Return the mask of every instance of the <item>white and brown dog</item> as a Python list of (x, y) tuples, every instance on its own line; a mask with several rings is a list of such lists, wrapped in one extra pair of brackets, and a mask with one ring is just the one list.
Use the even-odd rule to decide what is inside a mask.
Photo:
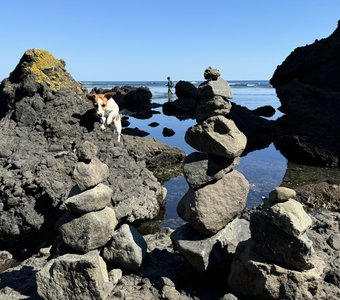
[(100, 116), (101, 120), (101, 128), (102, 130), (106, 129), (105, 124), (109, 125), (113, 122), (118, 135), (118, 142), (120, 142), (121, 132), (122, 129), (121, 120), (119, 113), (119, 108), (117, 104), (112, 97), (117, 93), (114, 92), (108, 92), (104, 94), (86, 94), (87, 98), (92, 101), (95, 108), (98, 116)]

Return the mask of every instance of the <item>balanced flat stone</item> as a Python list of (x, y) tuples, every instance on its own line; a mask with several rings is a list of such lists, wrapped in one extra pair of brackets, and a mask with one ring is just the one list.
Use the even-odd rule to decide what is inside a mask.
[(303, 208), (302, 204), (297, 201), (293, 199), (289, 199), (288, 201), (277, 203), (273, 205), (266, 209), (268, 216), (271, 217), (273, 223), (282, 230), (288, 234), (293, 235), (298, 237), (305, 233), (307, 229), (311, 227), (312, 223), (311, 217), (307, 214)]
[(229, 262), (229, 258), (232, 253), (234, 253), (239, 242), (246, 240), (250, 238), (249, 222), (243, 219), (236, 218), (224, 228), (211, 237), (201, 234), (194, 230), (192, 226), (188, 223), (176, 229), (171, 235), (171, 239), (174, 245), (197, 271), (201, 273), (219, 268), (221, 269)]
[(210, 117), (219, 115), (226, 116), (230, 111), (232, 106), (230, 102), (222, 97), (220, 96), (214, 96), (213, 98), (205, 99), (200, 99), (196, 107), (196, 113), (195, 115), (197, 122), (201, 122)]
[(246, 136), (238, 129), (233, 121), (228, 119), (223, 116), (215, 116), (209, 118), (202, 122), (189, 128), (186, 132), (185, 137), (185, 141), (194, 148), (202, 152), (207, 152), (207, 153), (228, 158), (234, 158), (240, 156), (246, 146), (247, 140)]
[(222, 178), (225, 174), (231, 171), (234, 167), (238, 165), (240, 161), (239, 157), (233, 159), (229, 159), (212, 155), (206, 153), (198, 152), (193, 152), (187, 156), (184, 160), (183, 167), (183, 173), (190, 187), (195, 190), (206, 185), (210, 183), (215, 182)]
[(274, 190), (269, 193), (269, 201), (274, 203), (279, 202), (284, 202), (291, 198), (294, 199), (296, 198), (296, 191), (292, 189), (285, 187), (276, 187)]
[(228, 173), (221, 179), (215, 183), (207, 185), (195, 191), (190, 189), (179, 202), (177, 207), (177, 211), (180, 217), (189, 223), (200, 233), (213, 235), (223, 228), (234, 219), (237, 214), (245, 207), (250, 186), (247, 180), (240, 172), (233, 170), (232, 172)]
[(205, 81), (199, 85), (198, 89), (199, 95), (202, 98), (211, 98), (215, 96), (221, 96), (225, 98), (230, 99), (233, 97), (231, 88), (230, 87), (227, 81), (226, 81), (220, 77), (215, 80), (211, 80)]
[(56, 224), (56, 228), (64, 243), (71, 248), (85, 253), (103, 246), (110, 240), (114, 233), (115, 228), (118, 223), (113, 209), (109, 207), (106, 207), (102, 210), (88, 213), (81, 215), (69, 212), (65, 213), (58, 221)]
[(78, 186), (82, 191), (87, 189), (93, 187), (103, 181), (109, 174), (109, 169), (107, 165), (103, 163), (97, 158), (93, 158), (89, 163), (79, 162), (76, 165), (74, 171), (74, 177), (76, 182)]
[(269, 261), (273, 262), (281, 266), (292, 270), (303, 271), (313, 268), (312, 259), (314, 251), (311, 240), (304, 234), (298, 237), (286, 233), (273, 224), (270, 218), (261, 213), (255, 213), (251, 216), (250, 223), (251, 237), (254, 244), (254, 250)]
[(105, 185), (101, 183), (93, 188), (71, 197), (66, 200), (64, 204), (67, 209), (72, 211), (79, 212), (88, 212), (100, 210), (106, 207), (110, 203), (112, 194), (113, 193), (112, 189)]

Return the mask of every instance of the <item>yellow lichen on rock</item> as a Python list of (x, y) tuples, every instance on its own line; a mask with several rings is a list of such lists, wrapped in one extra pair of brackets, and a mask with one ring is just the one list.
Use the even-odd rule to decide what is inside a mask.
[(31, 58), (31, 63), (25, 67), (25, 72), (31, 73), (35, 75), (35, 79), (37, 83), (46, 83), (51, 89), (56, 91), (65, 88), (74, 88), (76, 83), (77, 87), (76, 86), (77, 92), (82, 93), (81, 85), (72, 78), (65, 68), (65, 61), (56, 59), (52, 54), (45, 50), (35, 49), (30, 49), (24, 53)]

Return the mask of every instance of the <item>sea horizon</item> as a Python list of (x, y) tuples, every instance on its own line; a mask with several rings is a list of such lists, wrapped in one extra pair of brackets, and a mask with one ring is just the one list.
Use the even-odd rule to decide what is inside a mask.
[[(128, 84), (132, 86), (155, 85), (161, 85), (166, 84), (167, 80), (126, 80), (128, 81), (121, 80), (115, 81), (117, 80), (82, 80), (81, 83), (85, 86), (90, 86), (99, 85), (100, 87), (113, 85), (118, 86), (124, 85)], [(251, 80), (226, 80), (231, 87), (255, 87), (253, 86), (262, 87), (272, 87), (269, 80), (258, 79), (253, 79)], [(180, 81), (186, 81), (191, 83), (197, 86), (205, 80), (172, 80), (175, 84)]]

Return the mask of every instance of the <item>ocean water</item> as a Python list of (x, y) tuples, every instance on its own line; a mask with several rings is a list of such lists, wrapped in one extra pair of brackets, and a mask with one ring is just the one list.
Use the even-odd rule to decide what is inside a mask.
[[(268, 147), (260, 150), (254, 151), (241, 158), (241, 163), (236, 169), (242, 173), (247, 179), (251, 186), (247, 201), (247, 207), (253, 207), (261, 203), (262, 197), (267, 197), (270, 191), (281, 183), (287, 167), (287, 160), (275, 148), (273, 144)], [(181, 149), (188, 154), (196, 150), (191, 147), (185, 142), (184, 137), (187, 128), (197, 123), (193, 119), (180, 120), (174, 116), (167, 116), (162, 114), (162, 107), (154, 108), (154, 113), (150, 119), (140, 119), (128, 115), (129, 127), (134, 128), (136, 127), (149, 133), (148, 137), (152, 137), (164, 143)], [(247, 108), (252, 109), (266, 105), (270, 105), (276, 109), (276, 113), (270, 119), (276, 120), (282, 114), (277, 110), (281, 103), (276, 96), (275, 89), (272, 88), (268, 81), (236, 81), (230, 80), (229, 83), (232, 89), (233, 95), (232, 101)], [(179, 176), (164, 183), (164, 185), (168, 190), (166, 206), (166, 217), (162, 224), (164, 226), (175, 228), (184, 223), (177, 215), (176, 211), (177, 203), (188, 190), (188, 186), (183, 176)], [(89, 91), (94, 87), (100, 87), (110, 89), (115, 86), (127, 85), (134, 86), (145, 86), (149, 88), (153, 96), (151, 100), (153, 103), (162, 104), (168, 101), (167, 89), (165, 81), (139, 81), (117, 82), (119, 81), (91, 82), (81, 82)], [(164, 137), (162, 133), (164, 127), (174, 130), (175, 134), (170, 137)], [(148, 126), (152, 122), (156, 122), (160, 125), (156, 127)], [(194, 85), (198, 86), (201, 81), (191, 81)], [(176, 96), (174, 94), (171, 100), (175, 100)]]

